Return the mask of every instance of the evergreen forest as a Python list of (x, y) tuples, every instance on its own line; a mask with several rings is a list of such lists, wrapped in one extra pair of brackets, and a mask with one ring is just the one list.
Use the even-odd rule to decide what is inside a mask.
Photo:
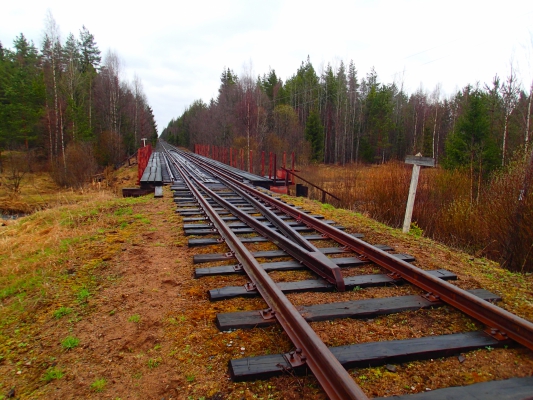
[[(169, 142), (193, 150), (195, 144), (206, 145), (204, 149), (232, 148), (240, 154), (254, 153), (253, 170), (258, 173), (258, 152), (274, 153), (280, 161), (283, 153), (296, 152), (297, 167), (306, 169), (306, 177), (332, 191), (342, 199), (341, 206), (364, 213), (391, 226), (402, 227), (410, 170), (403, 162), (406, 155), (421, 155), (434, 158), (437, 168), (424, 173), (418, 190), (414, 213), (415, 229), (435, 239), (499, 261), (510, 270), (533, 271), (533, 203), (530, 188), (533, 177), (532, 115), (533, 109), (533, 82), (521, 82), (513, 65), (504, 77), (495, 75), (489, 83), (474, 82), (447, 96), (438, 86), (431, 91), (420, 89), (408, 94), (401, 82), (384, 83), (373, 68), (361, 78), (352, 60), (347, 64), (341, 61), (334, 68), (330, 63), (318, 73), (309, 58), (284, 82), (273, 69), (257, 78), (246, 74), (239, 76), (228, 67), (222, 71), (217, 97), (207, 103), (198, 99), (163, 130), (162, 137)], [(345, 166), (341, 168), (311, 168), (314, 163)], [(244, 157), (246, 169), (249, 157)]]
[(25, 150), (29, 168), (37, 162), (49, 170), (58, 183), (67, 186), (73, 186), (81, 184), (103, 167), (116, 165), (135, 152), (144, 137), (156, 141), (157, 129), (152, 111), (143, 92), (142, 83), (137, 77), (131, 82), (122, 81), (120, 59), (116, 53), (108, 51), (103, 57), (94, 37), (86, 27), (82, 26), (77, 36), (69, 32), (65, 40), (61, 39), (58, 25), (49, 12), (45, 22), (44, 38), (38, 47), (22, 33), (13, 40), (12, 49), (0, 43), (0, 150)]
[(495, 76), (491, 83), (474, 83), (445, 98), (439, 86), (430, 92), (421, 89), (408, 94), (399, 82), (387, 83), (381, 82), (374, 68), (361, 79), (353, 61), (346, 64), (342, 61), (335, 68), (328, 64), (319, 74), (308, 58), (289, 79), (283, 82), (273, 69), (259, 77), (239, 76), (228, 68), (223, 70), (217, 98), (206, 103), (202, 100), (194, 101), (182, 115), (170, 121), (161, 136), (173, 144), (191, 148), (195, 144), (205, 144), (240, 149), (273, 152), (298, 150), (299, 163), (311, 161), (335, 164), (360, 163), (383, 163), (390, 160), (403, 160), (406, 155), (420, 153), (424, 156), (435, 158), (437, 164), (453, 167), (473, 164), (480, 173), (487, 174), (508, 163), (517, 150), (528, 150), (531, 135), (532, 89), (520, 83), (515, 72), (511, 67), (507, 77)]

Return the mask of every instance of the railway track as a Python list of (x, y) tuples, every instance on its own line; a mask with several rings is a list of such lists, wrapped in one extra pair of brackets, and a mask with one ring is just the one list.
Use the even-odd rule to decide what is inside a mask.
[[(345, 369), (410, 360), (443, 357), (481, 348), (505, 347), (516, 343), (533, 350), (533, 324), (494, 305), (500, 297), (482, 289), (465, 291), (450, 283), (456, 276), (445, 269), (426, 271), (412, 265), (413, 258), (404, 254), (393, 254), (390, 247), (367, 244), (358, 235), (345, 233), (340, 226), (285, 203), (265, 192), (252, 187), (250, 175), (198, 156), (182, 152), (164, 143), (164, 162), (168, 169), (179, 213), (184, 217), (186, 234), (203, 237), (189, 240), (189, 246), (206, 246), (224, 243), (229, 251), (219, 254), (206, 254), (195, 256), (194, 263), (222, 261), (225, 265), (196, 268), (195, 277), (237, 274), (245, 274), (250, 281), (242, 287), (213, 288), (208, 294), (212, 301), (241, 297), (261, 296), (268, 306), (261, 310), (218, 314), (215, 321), (220, 330), (250, 329), (279, 323), (294, 345), (293, 349), (284, 354), (231, 360), (229, 367), (232, 378), (236, 380), (260, 379), (285, 373), (303, 374), (310, 370), (330, 399), (364, 399), (368, 398)], [(485, 325), (487, 330), (421, 338), (328, 348), (311, 328), (308, 322), (347, 318), (371, 318), (379, 315), (426, 308), (437, 308), (446, 305), (452, 306)], [(309, 291), (344, 291), (368, 287), (409, 284), (424, 291), (425, 295), (404, 296), (294, 307), (286, 294)], [(476, 396), (485, 391), (484, 398), (501, 398), (503, 392), (512, 398), (521, 399), (533, 394), (533, 377), (474, 385), (477, 388), (445, 389), (425, 394), (427, 399), (464, 398), (472, 389)], [(272, 271), (280, 272), (306, 269), (317, 277), (309, 280), (277, 283), (268, 275)], [(369, 264), (378, 266), (389, 273), (369, 274), (345, 274), (342, 270), (351, 270)], [(273, 250), (253, 252), (253, 244), (271, 242)], [(258, 262), (272, 258), (284, 261)]]

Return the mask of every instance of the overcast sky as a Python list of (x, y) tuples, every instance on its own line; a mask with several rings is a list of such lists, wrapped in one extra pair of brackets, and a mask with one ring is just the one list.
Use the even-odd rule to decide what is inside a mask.
[(207, 101), (216, 96), (224, 66), (239, 74), (251, 70), (253, 76), (262, 75), (272, 68), (283, 81), (292, 76), (308, 55), (318, 74), (328, 62), (335, 67), (342, 59), (347, 64), (353, 59), (361, 79), (374, 67), (381, 83), (402, 83), (409, 94), (421, 87), (431, 93), (439, 83), (442, 95), (448, 95), (469, 83), (490, 83), (496, 73), (504, 79), (509, 73), (512, 60), (524, 85), (529, 88), (533, 75), (533, 56), (531, 52), (533, 29), (533, 0), (484, 1), (472, 0), (424, 0), (280, 1), (276, 0), (160, 1), (100, 1), (80, 2), (52, 0), (6, 0), (0, 8), (0, 40), (5, 47), (12, 48), (13, 39), (21, 32), (40, 49), (42, 41), (46, 14), (49, 9), (60, 28), (63, 42), (70, 31), (77, 36), (83, 24), (94, 36), (103, 56), (109, 50), (115, 51), (123, 62), (122, 78), (131, 81), (135, 74), (140, 78), (149, 103), (153, 109), (160, 133), (172, 118), (176, 118), (196, 99)]

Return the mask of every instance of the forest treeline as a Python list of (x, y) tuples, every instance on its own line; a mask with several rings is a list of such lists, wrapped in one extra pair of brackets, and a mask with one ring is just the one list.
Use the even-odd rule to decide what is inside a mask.
[[(497, 260), (513, 271), (533, 271), (533, 196), (530, 192), (533, 175), (533, 148), (531, 144), (533, 101), (533, 82), (522, 84), (512, 66), (506, 77), (495, 76), (490, 83), (473, 83), (446, 97), (438, 86), (430, 92), (420, 89), (410, 94), (404, 90), (401, 82), (382, 83), (374, 69), (360, 79), (353, 61), (340, 63), (334, 68), (329, 64), (318, 74), (308, 58), (290, 78), (283, 82), (273, 69), (261, 76), (237, 75), (230, 69), (224, 67), (217, 97), (206, 103), (198, 99), (163, 130), (162, 137), (172, 143), (193, 149), (194, 144), (206, 144), (234, 149), (273, 152), (278, 154), (295, 151), (300, 169), (310, 162), (346, 165), (351, 174), (328, 176), (307, 167), (306, 177), (341, 196), (345, 207), (366, 213), (393, 226), (401, 226), (411, 171), (403, 162), (406, 155), (419, 153), (435, 159), (438, 168), (424, 173), (418, 190), (414, 216), (416, 227), (436, 239)], [(388, 164), (378, 168), (363, 168), (364, 164)]]
[(381, 83), (374, 68), (361, 79), (352, 60), (346, 65), (342, 60), (335, 69), (329, 63), (319, 75), (308, 58), (289, 79), (283, 82), (273, 70), (256, 78), (246, 75), (238, 77), (231, 69), (224, 69), (217, 97), (208, 103), (198, 99), (179, 117), (171, 121), (161, 134), (169, 142), (190, 148), (196, 143), (220, 146), (277, 152), (298, 149), (299, 162), (313, 161), (341, 164), (354, 162), (381, 163), (391, 160), (403, 160), (407, 154), (421, 154), (451, 166), (462, 164), (473, 164), (475, 169), (485, 174), (508, 162), (516, 150), (528, 147), (531, 133), (532, 90), (523, 90), (512, 67), (507, 78), (494, 77), (492, 83), (470, 85), (446, 98), (438, 86), (431, 93), (420, 89), (409, 95), (403, 88), (401, 83)]
[(109, 50), (103, 58), (94, 37), (84, 25), (76, 36), (70, 32), (63, 42), (57, 24), (49, 12), (47, 16), (43, 39), (39, 48), (22, 33), (13, 40), (13, 48), (6, 48), (0, 42), (0, 150), (7, 149), (25, 150), (28, 157), (33, 159), (28, 165), (34, 165), (35, 160), (42, 160), (41, 165), (46, 165), (58, 183), (66, 185), (79, 185), (99, 168), (119, 163), (138, 148), (142, 137), (157, 139), (157, 129), (152, 110), (149, 106), (140, 81), (136, 76), (132, 83), (121, 80), (120, 73), (121, 67), (118, 55)]

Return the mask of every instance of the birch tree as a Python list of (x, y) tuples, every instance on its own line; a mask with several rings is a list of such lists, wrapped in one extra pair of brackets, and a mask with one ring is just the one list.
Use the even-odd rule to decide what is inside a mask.
[(512, 63), (511, 64), (510, 73), (505, 82), (501, 88), (501, 92), (504, 110), (504, 127), (502, 143), (502, 156), (501, 165), (505, 166), (507, 148), (509, 121), (510, 117), (517, 105), (520, 91), (516, 75)]
[(62, 129), (63, 123), (62, 113), (60, 107), (58, 88), (58, 84), (60, 72), (60, 61), (61, 53), (60, 34), (59, 27), (52, 15), (49, 9), (45, 19), (45, 37), (43, 45), (43, 52), (45, 59), (50, 65), (49, 71), (51, 78), (53, 98), (53, 115), (54, 117), (53, 130), (55, 134), (54, 143), (50, 143), (53, 148), (52, 154), (58, 155), (58, 148), (60, 145), (64, 169), (66, 170), (64, 133)]

